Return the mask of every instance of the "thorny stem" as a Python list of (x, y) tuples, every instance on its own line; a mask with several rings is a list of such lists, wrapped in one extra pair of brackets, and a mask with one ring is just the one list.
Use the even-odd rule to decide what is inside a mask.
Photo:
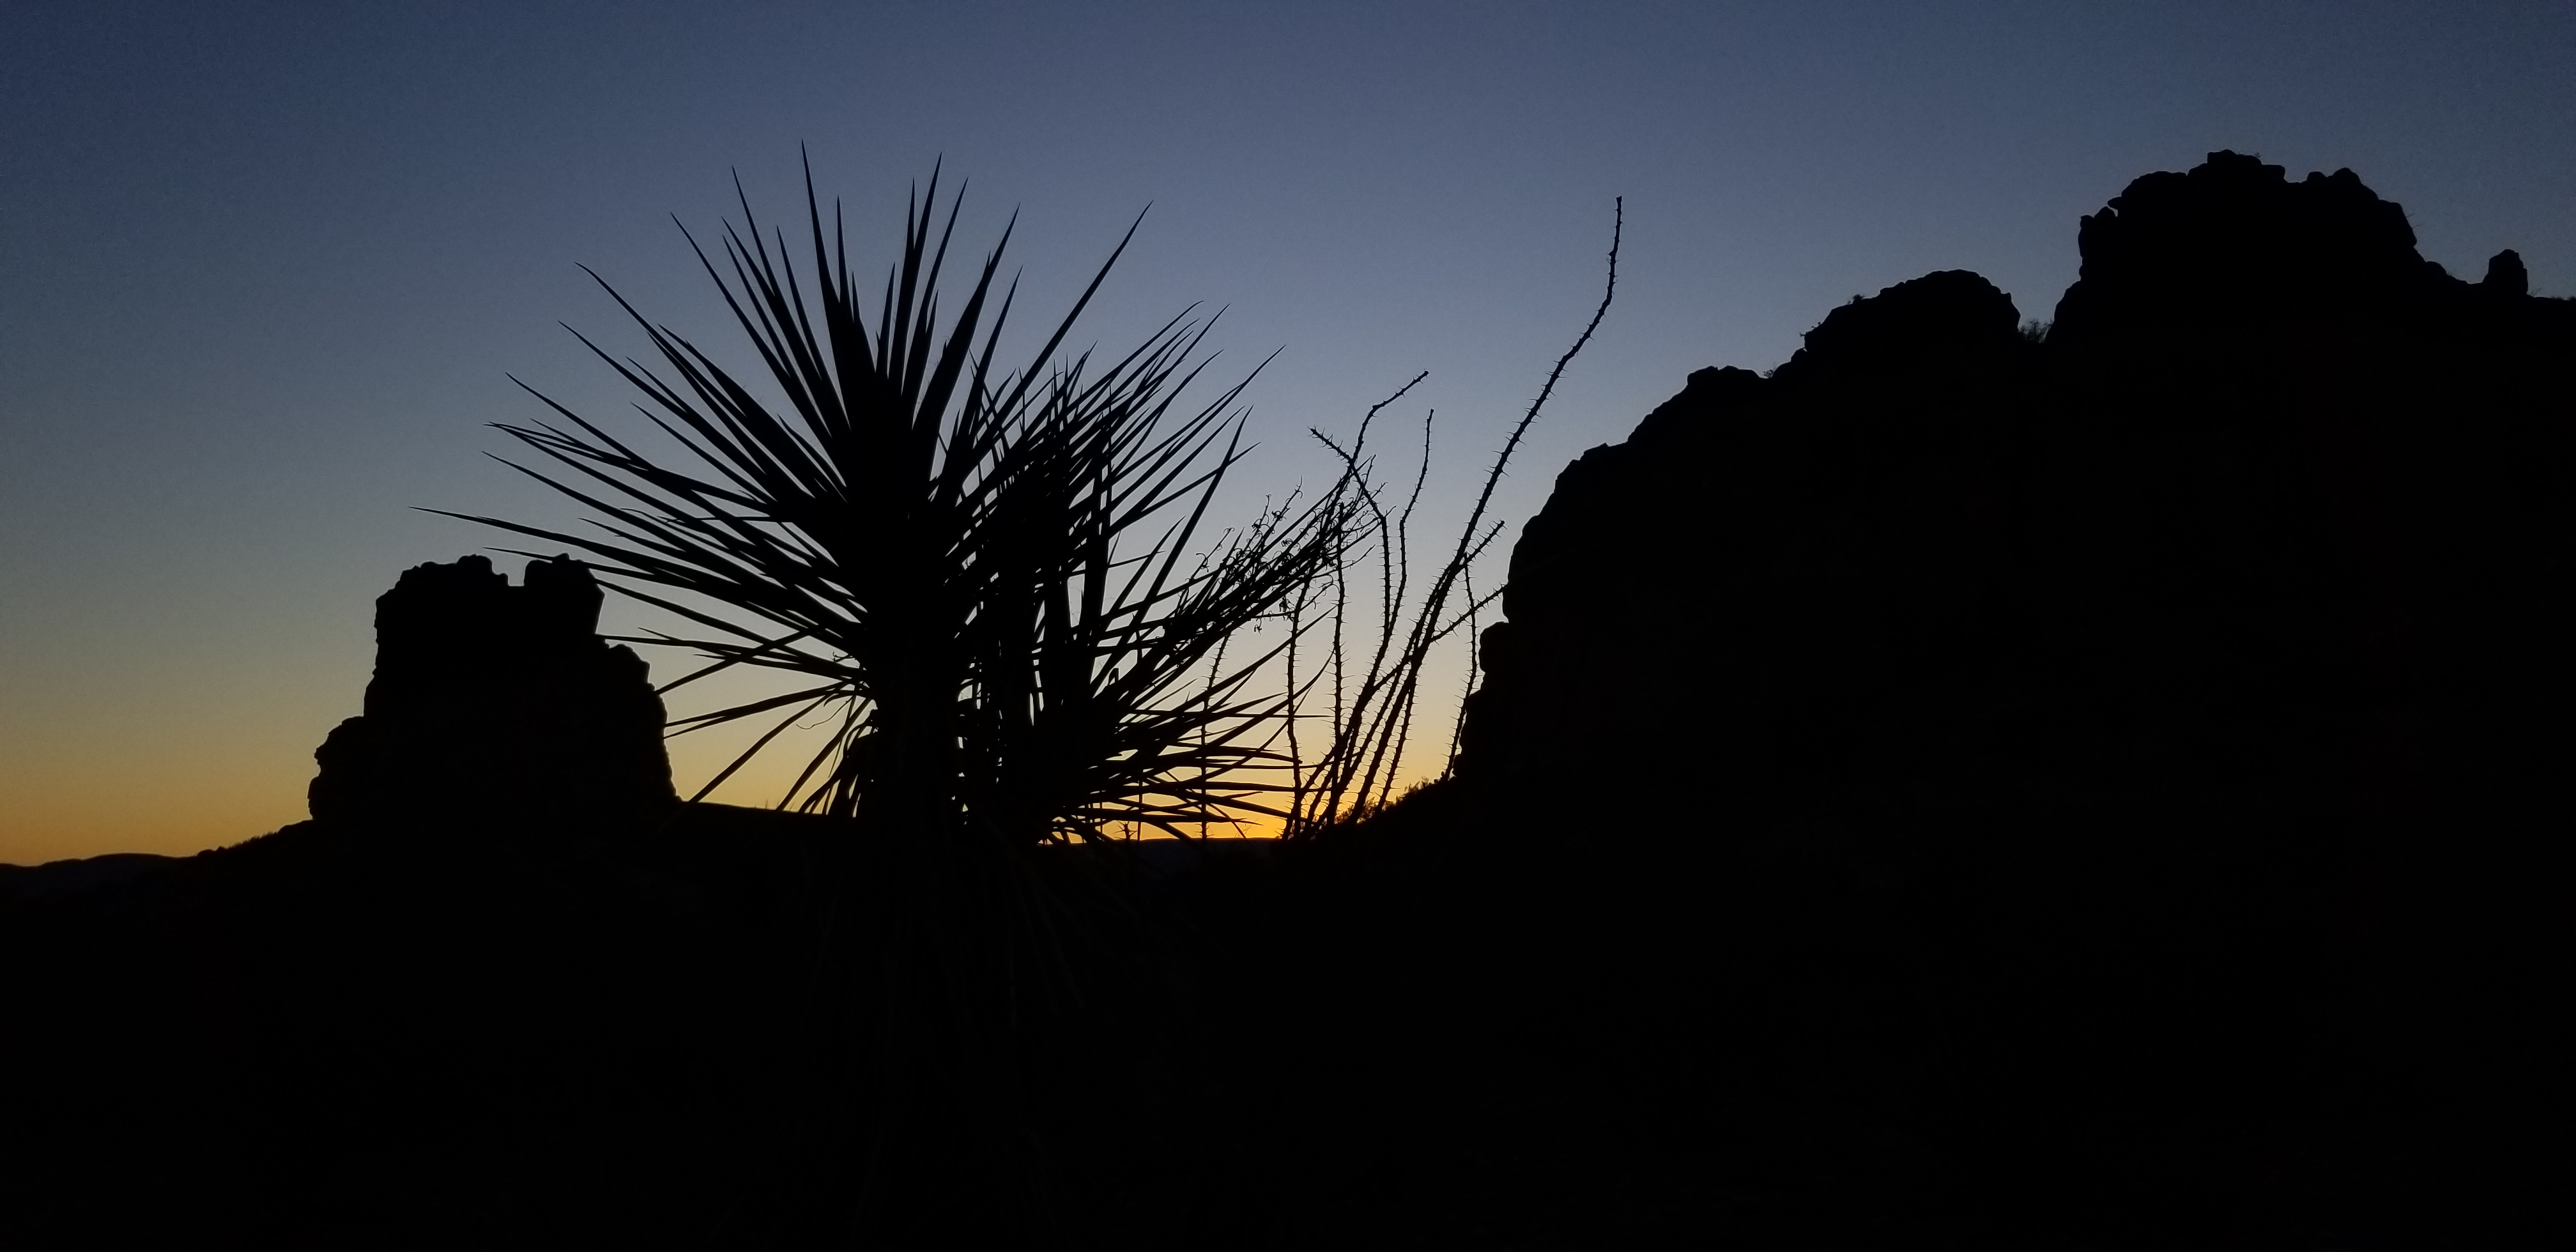
[[(1438, 572), (1407, 627), (1402, 606), (1410, 591), (1409, 522), (1427, 477), (1432, 418), (1425, 418), (1423, 458), (1406, 505), (1392, 520), (1379, 501), (1380, 486), (1368, 479), (1373, 463), (1365, 453), (1365, 440), (1373, 417), (1421, 381), (1422, 374), (1366, 412), (1348, 450), (1313, 432), (1344, 464), (1335, 491), (1349, 490), (1369, 513), (1380, 567), (1379, 635), (1354, 692), (1347, 683), (1349, 659), (1344, 638), (1350, 571), (1347, 556), (1325, 571), (1333, 596), (1331, 659), (1333, 732), (1322, 757), (1310, 767), (1296, 749), (1291, 708), (1291, 767), (1297, 780), (1286, 835), (1310, 834), (1346, 817), (1363, 815), (1389, 802), (1407, 748), (1424, 665), (1432, 648), (1464, 625), (1470, 629), (1470, 690), (1480, 663), (1473, 634), (1479, 611), (1501, 595), (1499, 590), (1480, 597), (1473, 589), (1472, 566), (1501, 534), (1502, 524), (1484, 525), (1498, 482), (1571, 361), (1589, 343), (1615, 297), (1618, 257), (1624, 230), (1624, 198), (1614, 199), (1614, 229), (1603, 296), (1579, 337), (1558, 360), (1491, 466), (1450, 558)], [(1451, 772), (1463, 739), (1463, 702), (1442, 774)], [(1451, 596), (1462, 589), (1468, 604), (1454, 618), (1446, 615)], [(1291, 701), (1297, 699), (1291, 659)], [(1310, 601), (1300, 597), (1297, 613)]]

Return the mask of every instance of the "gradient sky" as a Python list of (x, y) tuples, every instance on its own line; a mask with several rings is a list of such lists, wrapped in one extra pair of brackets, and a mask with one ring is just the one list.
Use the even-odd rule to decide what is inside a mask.
[[(575, 263), (592, 264), (663, 321), (730, 344), (669, 216), (706, 226), (731, 213), (729, 169), (770, 212), (788, 209), (801, 143), (870, 257), (892, 240), (906, 184), (939, 159), (972, 181), (961, 233), (977, 256), (1015, 206), (1030, 309), (1059, 308), (1141, 207), (1154, 207), (1088, 329), (1119, 346), (1193, 299), (1231, 306), (1217, 339), (1240, 364), (1286, 349), (1252, 391), (1256, 492), (1321, 475), (1304, 428), (1346, 429), (1370, 401), (1427, 368), (1404, 418), (1443, 413), (1434, 505), (1451, 520), (1488, 455), (1596, 301), (1614, 195), (1629, 213), (1619, 301), (1532, 436), (1501, 503), (1524, 518), (1568, 458), (1625, 432), (1698, 366), (1774, 366), (1835, 303), (1938, 268), (1977, 269), (2043, 319), (2076, 272), (2075, 224), (2136, 176), (2232, 147), (2303, 172), (2348, 166), (2408, 209), (2426, 255), (2472, 278), (2496, 249), (2519, 248), (2540, 294), (2576, 294), (2576, 4), (1453, 4), (1252, 5), (48, 4), (15, 0), (0, 15), (0, 862), (222, 845), (301, 817), (313, 746), (358, 705), (371, 661), (371, 601), (405, 568), (500, 541), (410, 505), (556, 520), (566, 511), (480, 454), (505, 446), (484, 424), (536, 415), (507, 372), (598, 415), (632, 410), (557, 321), (638, 346)], [(684, 788), (706, 775), (704, 751), (678, 754)]]

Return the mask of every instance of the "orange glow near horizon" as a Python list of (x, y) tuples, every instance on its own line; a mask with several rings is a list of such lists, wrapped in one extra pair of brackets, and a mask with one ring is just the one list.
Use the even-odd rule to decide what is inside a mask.
[[(181, 856), (240, 843), (307, 818), (305, 792), (316, 770), (311, 752), (341, 717), (357, 712), (364, 678), (335, 698), (322, 694), (330, 676), (318, 674), (294, 707), (258, 724), (232, 720), (229, 735), (211, 738), (189, 734), (170, 708), (82, 709), (82, 716), (60, 718), (48, 733), (14, 717), (0, 727), (0, 864), (26, 865), (126, 852)], [(789, 734), (709, 796), (710, 801), (754, 807), (773, 807), (805, 761)], [(749, 725), (685, 735), (667, 742), (681, 795), (690, 795), (765, 727)], [(1206, 833), (1213, 838), (1276, 838), (1279, 822), (1251, 816), (1237, 825), (1210, 822)], [(672, 669), (671, 658), (661, 657), (657, 670)], [(344, 663), (318, 667), (327, 671), (346, 671)]]

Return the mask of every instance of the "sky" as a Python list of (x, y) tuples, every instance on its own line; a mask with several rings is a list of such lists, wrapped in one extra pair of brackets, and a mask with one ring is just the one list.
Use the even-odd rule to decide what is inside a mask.
[[(371, 603), (406, 567), (509, 543), (423, 506), (557, 523), (578, 515), (485, 456), (508, 446), (488, 424), (538, 416), (513, 374), (585, 413), (632, 416), (625, 391), (559, 324), (633, 352), (642, 344), (578, 266), (593, 266), (654, 317), (708, 343), (737, 343), (678, 232), (735, 217), (733, 178), (773, 217), (795, 205), (802, 150), (866, 256), (887, 255), (911, 184), (938, 163), (969, 182), (959, 238), (978, 257), (1015, 209), (1024, 309), (1062, 309), (1140, 210), (1145, 223), (1084, 325), (1102, 346), (1128, 345), (1193, 300), (1222, 307), (1220, 373), (1280, 353), (1250, 389), (1248, 494), (1325, 476), (1308, 428), (1346, 431), (1371, 402), (1429, 370), (1393, 418), (1438, 413), (1428, 529), (1454, 531), (1491, 455), (1599, 300), (1614, 196), (1626, 215), (1618, 300), (1532, 430), (1496, 500), (1516, 527), (1569, 458), (1625, 433), (1703, 365), (1776, 366), (1835, 304), (1938, 268), (1980, 271), (2041, 320), (2076, 273), (2075, 225), (2136, 177), (2232, 147), (2302, 173), (2348, 167), (2407, 210), (2427, 256), (2472, 279), (2497, 249), (2520, 249), (2539, 294), (2576, 296), (2576, 4), (1775, 4), (663, 4), (147, 5), (16, 1), (0, 7), (0, 862), (222, 846), (301, 818), (314, 745), (359, 706), (372, 658)], [(716, 748), (679, 741), (673, 758), (685, 791), (713, 772)], [(1445, 728), (1462, 675), (1450, 657), (1427, 721)], [(752, 772), (718, 798), (766, 803), (779, 779)]]

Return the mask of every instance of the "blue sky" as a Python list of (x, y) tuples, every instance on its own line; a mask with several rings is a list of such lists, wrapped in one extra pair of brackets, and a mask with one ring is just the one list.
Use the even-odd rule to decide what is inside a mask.
[(907, 185), (938, 160), (971, 182), (961, 232), (978, 253), (1014, 208), (1032, 308), (1060, 307), (1141, 208), (1146, 225), (1086, 324), (1103, 345), (1127, 343), (1191, 300), (1229, 309), (1214, 340), (1242, 364), (1285, 349), (1252, 391), (1256, 492), (1320, 474), (1305, 428), (1344, 429), (1369, 402), (1427, 368), (1413, 400), (1442, 414), (1432, 507), (1461, 509), (1482, 464), (1597, 300), (1613, 196), (1627, 198), (1620, 299), (1528, 443), (1500, 503), (1526, 517), (1567, 458), (1624, 433), (1700, 365), (1774, 366), (1833, 304), (1936, 268), (1977, 269), (2042, 319), (2076, 271), (2075, 223), (2136, 176), (2232, 147), (2303, 172), (2348, 166), (2408, 209), (2427, 256), (2472, 277), (2497, 248), (2519, 248), (2541, 294), (2576, 292), (2576, 5), (2317, 4), (397, 5), (20, 4), (0, 12), (0, 779), (0, 861), (226, 844), (300, 817), (312, 746), (359, 702), (371, 656), (370, 602), (408, 564), (453, 558), (497, 539), (411, 505), (548, 520), (566, 512), (481, 454), (505, 448), (485, 423), (535, 415), (505, 373), (604, 415), (627, 401), (557, 322), (636, 346), (576, 264), (593, 265), (663, 321), (729, 343), (670, 216), (705, 227), (732, 213), (732, 170), (767, 212), (790, 208), (801, 144), (871, 254), (892, 243)]

